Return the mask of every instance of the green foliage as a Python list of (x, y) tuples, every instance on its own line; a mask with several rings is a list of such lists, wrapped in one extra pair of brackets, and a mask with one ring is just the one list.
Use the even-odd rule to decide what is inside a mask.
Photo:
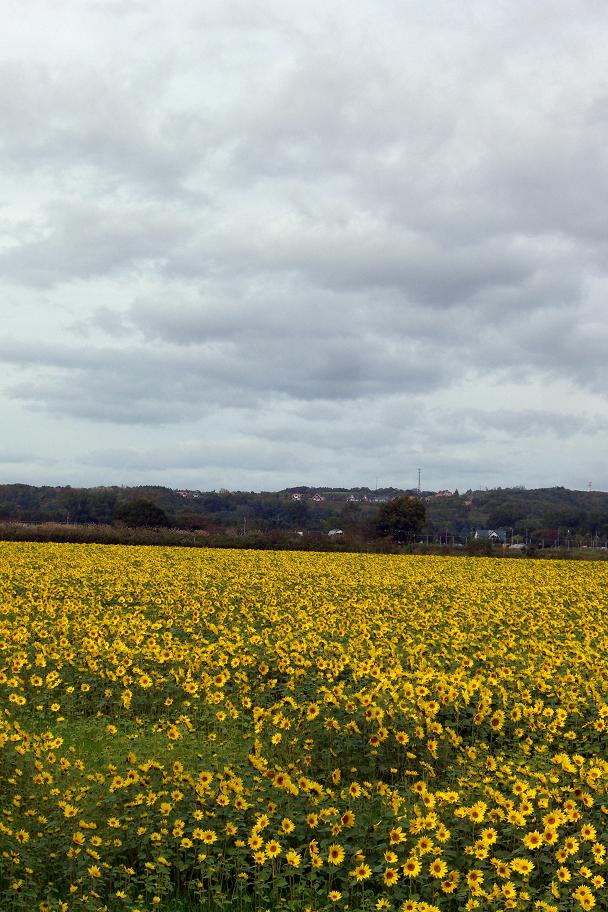
[(491, 556), (494, 552), (494, 548), (490, 539), (480, 539), (470, 538), (466, 547), (467, 554), (474, 556)]
[[(314, 536), (314, 547), (324, 551), (330, 546), (319, 538), (331, 528), (342, 528), (346, 534), (339, 547), (344, 550), (347, 536), (350, 550), (398, 547), (415, 540), (413, 532), (396, 541), (390, 533), (379, 540), (376, 518), (380, 501), (416, 493), (392, 488), (311, 488), (303, 486), (272, 492), (173, 490), (159, 486), (76, 488), (16, 484), (0, 486), (0, 536), (5, 539), (71, 541), (94, 541), (134, 543), (129, 536), (138, 536), (139, 543), (153, 543), (152, 534), (156, 543), (186, 545), (245, 545), (243, 531), (264, 538), (264, 547), (277, 547), (275, 537), (304, 532), (306, 541), (293, 544), (298, 548), (310, 547)], [(583, 548), (603, 557), (608, 546), (608, 493), (597, 491), (574, 491), (559, 487), (529, 490), (518, 488), (480, 490), (437, 496), (425, 491), (421, 497), (426, 508), (425, 537), (444, 546), (453, 539), (462, 547), (478, 529), (508, 529), (508, 541), (535, 545), (540, 551)], [(111, 525), (131, 501), (142, 499), (154, 504), (164, 513), (172, 531), (146, 521), (146, 525)], [(19, 526), (23, 523), (46, 524), (38, 527)], [(151, 522), (162, 523), (160, 516)]]
[(420, 534), (424, 525), (426, 514), (426, 509), (424, 504), (421, 500), (405, 495), (393, 498), (379, 507), (376, 519), (376, 532), (382, 537), (391, 537), (396, 541), (406, 541), (416, 534)]
[(120, 505), (114, 512), (114, 518), (128, 526), (136, 528), (141, 527), (148, 527), (155, 528), (168, 526), (169, 522), (167, 516), (163, 510), (154, 503), (144, 498), (132, 500)]

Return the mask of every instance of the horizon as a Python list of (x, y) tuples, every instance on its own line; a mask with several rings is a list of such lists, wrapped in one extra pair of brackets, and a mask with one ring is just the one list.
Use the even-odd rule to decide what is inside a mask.
[[(47, 483), (41, 484), (19, 481), (14, 482), (0, 481), (0, 487), (13, 485), (37, 488), (43, 487), (58, 488), (70, 488), (76, 490), (114, 488), (122, 489), (151, 488), (160, 488), (174, 492), (232, 494), (276, 494), (304, 488), (311, 491), (344, 491), (348, 492), (360, 490), (379, 493), (393, 490), (406, 493), (417, 492), (417, 485), (405, 487), (393, 484), (374, 487), (359, 484), (350, 486), (321, 484), (313, 485), (295, 483), (279, 488), (270, 488), (257, 490), (237, 487), (231, 488), (222, 487), (208, 488), (189, 488), (152, 482), (138, 483), (104, 483), (84, 485), (78, 485), (67, 483), (59, 484)], [(597, 488), (571, 488), (560, 484), (542, 485), (531, 487), (521, 484), (461, 489), (457, 486), (452, 487), (441, 485), (434, 487), (421, 487), (420, 496), (446, 491), (450, 491), (450, 496), (459, 496), (470, 493), (487, 493), (499, 491), (513, 491), (530, 493), (536, 491), (564, 490), (575, 493), (594, 494), (607, 494), (608, 492)]]

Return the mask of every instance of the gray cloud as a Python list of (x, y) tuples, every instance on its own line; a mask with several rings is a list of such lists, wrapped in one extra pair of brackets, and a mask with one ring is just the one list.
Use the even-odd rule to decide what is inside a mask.
[(0, 450), (0, 465), (9, 466), (20, 466), (27, 463), (31, 463), (37, 466), (47, 466), (56, 465), (56, 460), (44, 457), (41, 457), (23, 450)]
[[(205, 465), (260, 484), (289, 467), (292, 482), (385, 473), (396, 480), (422, 459), (444, 487), (455, 477), (515, 478), (524, 455), (574, 485), (575, 450), (586, 437), (601, 449), (607, 423), (606, 212), (608, 106), (602, 38), (608, 25), (608, 8), (595, 0), (456, 6), (451, 1), (362, 3), (211, 0), (200, 8), (189, 4), (67, 0), (51, 13), (45, 0), (34, 0), (11, 18), (0, 41), (0, 267), (5, 316), (0, 355), (5, 368), (0, 412), (20, 426), (61, 427), (75, 457), (66, 470), (97, 479), (123, 471), (178, 484)], [(19, 450), (56, 458), (35, 428)], [(603, 470), (589, 452), (583, 475)]]
[(149, 262), (161, 262), (167, 256), (167, 245), (175, 245), (188, 234), (188, 225), (175, 206), (173, 211), (153, 205), (125, 206), (117, 209), (92, 202), (85, 203), (75, 200), (54, 202), (48, 207), (44, 226), (27, 232), (34, 235), (0, 252), (0, 266), (6, 277), (14, 281), (35, 286), (50, 286), (59, 282), (94, 278), (137, 268)]
[(233, 469), (273, 472), (277, 459), (297, 470), (306, 471), (306, 461), (302, 453), (294, 451), (285, 445), (278, 445), (250, 436), (242, 434), (223, 441), (203, 441), (195, 443), (187, 443), (158, 449), (151, 452), (134, 449), (123, 450), (119, 449), (93, 451), (85, 457), (85, 461), (93, 465), (99, 465), (132, 471), (165, 471), (168, 467), (174, 470), (198, 470), (201, 466), (216, 468), (221, 468), (228, 465)]
[(350, 400), (386, 394), (405, 387), (414, 395), (439, 387), (446, 380), (445, 369), (430, 364), (424, 347), (405, 342), (390, 348), (382, 338), (359, 341), (352, 334), (348, 340), (311, 335), (291, 341), (271, 339), (250, 345), (247, 336), (237, 344), (232, 341), (193, 346), (187, 349), (132, 347), (116, 350), (109, 347), (83, 350), (31, 345), (0, 346), (0, 356), (14, 364), (38, 366), (37, 376), (24, 378), (9, 385), (9, 395), (44, 411), (118, 423), (179, 423), (205, 414), (210, 408), (244, 406), (257, 409), (266, 398), (280, 395), (299, 400)]
[(606, 420), (596, 416), (526, 408), (514, 410), (500, 408), (496, 410), (456, 410), (448, 414), (440, 413), (434, 417), (438, 426), (434, 432), (434, 439), (442, 439), (446, 442), (469, 443), (479, 439), (481, 435), (496, 434), (501, 438), (518, 439), (536, 438), (546, 436), (561, 439), (566, 439), (584, 434), (593, 437), (606, 431)]

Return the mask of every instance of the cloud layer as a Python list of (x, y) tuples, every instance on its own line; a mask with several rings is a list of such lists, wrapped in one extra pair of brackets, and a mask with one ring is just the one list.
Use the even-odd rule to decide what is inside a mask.
[(5, 480), (87, 483), (158, 481), (176, 486), (264, 488), (301, 483), (413, 485), (420, 465), (429, 487), (524, 483), (608, 487), (601, 456), (607, 431), (606, 188), (608, 173), (608, 98), (603, 45), (608, 9), (594, 0), (459, 6), (445, 0), (331, 4), (227, 0), (146, 4), (31, 0), (7, 24), (0, 41), (0, 268), (4, 325), (0, 346), (4, 371), (0, 407), (13, 438), (0, 460)]

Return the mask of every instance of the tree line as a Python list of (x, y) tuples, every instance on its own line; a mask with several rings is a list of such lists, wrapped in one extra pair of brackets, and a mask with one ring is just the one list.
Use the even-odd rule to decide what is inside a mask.
[(0, 523), (59, 523), (69, 525), (121, 525), (133, 528), (170, 528), (211, 534), (268, 535), (299, 532), (324, 534), (335, 529), (354, 539), (390, 538), (398, 542), (410, 542), (417, 536), (429, 541), (467, 541), (480, 529), (505, 529), (509, 541), (557, 543), (608, 540), (608, 494), (603, 492), (573, 491), (559, 487), (530, 490), (518, 488), (436, 494), (432, 492), (401, 491), (393, 489), (292, 488), (277, 492), (180, 491), (158, 486), (75, 488), (13, 484), (0, 486)]

